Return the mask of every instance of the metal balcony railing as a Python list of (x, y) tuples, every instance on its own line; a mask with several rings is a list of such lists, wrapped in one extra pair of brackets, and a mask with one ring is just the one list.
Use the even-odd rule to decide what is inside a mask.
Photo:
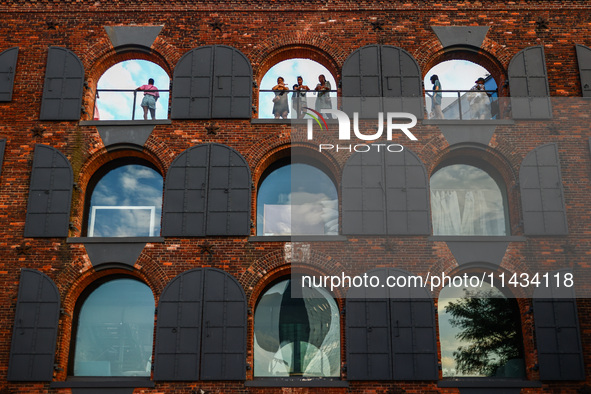
[[(498, 99), (498, 90), (425, 90), (426, 111), (429, 119), (469, 120), (476, 120), (499, 119), (507, 116), (502, 116), (506, 107), (501, 104), (505, 103)], [(440, 93), (441, 101), (440, 114), (433, 105), (433, 96)]]
[[(337, 90), (329, 90), (319, 91), (311, 90), (307, 91), (291, 90), (269, 90), (259, 89), (259, 118), (274, 118), (273, 109), (276, 103), (276, 97), (280, 97), (280, 100), (285, 100), (284, 104), (286, 104), (288, 109), (288, 118), (293, 119), (302, 119), (306, 113), (308, 108), (316, 110), (318, 104), (323, 108), (339, 109), (338, 103)], [(327, 99), (322, 103), (317, 102), (319, 98), (324, 100)]]
[[(97, 89), (95, 97), (95, 105), (93, 109), (93, 120), (130, 120), (143, 119), (143, 108), (140, 106), (145, 92), (140, 90), (130, 89)], [(156, 113), (156, 119), (168, 119), (170, 114), (169, 107), (169, 90), (157, 90), (160, 96), (157, 102)], [(108, 119), (100, 113), (109, 113)], [(152, 118), (148, 110), (148, 119)]]

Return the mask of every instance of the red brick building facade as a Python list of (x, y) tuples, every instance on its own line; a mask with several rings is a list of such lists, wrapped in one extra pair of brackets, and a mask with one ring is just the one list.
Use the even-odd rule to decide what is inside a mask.
[[(85, 1), (14, 1), (0, 4), (0, 79), (0, 137), (4, 145), (0, 185), (0, 285), (0, 393), (272, 393), (590, 393), (591, 305), (584, 284), (589, 282), (591, 165), (588, 97), (591, 93), (591, 6), (587, 1), (445, 2), (310, 1), (295, 3), (284, 1), (123, 2)], [(346, 289), (332, 292), (338, 309), (339, 372), (321, 376), (255, 376), (255, 314), (263, 293), (289, 275), (294, 266), (311, 275), (362, 275), (365, 271), (462, 274), (482, 267), (499, 275), (572, 272), (576, 286), (577, 300), (540, 290), (545, 301), (533, 302), (531, 289), (512, 289), (520, 319), (523, 371), (519, 377), (444, 377), (437, 309), (440, 288), (433, 290), (432, 318), (433, 347), (424, 351), (415, 314), (407, 328), (394, 317), (386, 324), (389, 347), (384, 375), (372, 367), (370, 303), (348, 301)], [(418, 75), (401, 66), (397, 75), (422, 81), (432, 67), (449, 59), (467, 59), (486, 68), (499, 86), (502, 117), (486, 120), (433, 120), (421, 116), (412, 130), (418, 141), (404, 139), (406, 183), (399, 188), (406, 202), (396, 220), (407, 220), (405, 227), (375, 231), (343, 223), (355, 203), (344, 180), (351, 153), (318, 152), (317, 145), (292, 134), (291, 122), (257, 118), (262, 77), (272, 66), (286, 59), (307, 58), (324, 65), (338, 82), (337, 96), (356, 95), (353, 80), (359, 80), (363, 94), (363, 61), (377, 52), (383, 68), (393, 52), (417, 65)], [(81, 305), (96, 288), (114, 278), (135, 279), (151, 288), (157, 310), (154, 320), (154, 344), (145, 376), (74, 376), (75, 341)], [(289, 159), (295, 146), (333, 181), (338, 195), (339, 224), (337, 234), (295, 238), (257, 234), (257, 200), (259, 189), (276, 164)], [(162, 232), (154, 237), (92, 237), (88, 234), (90, 198), (101, 176), (122, 163), (140, 163), (163, 176)], [(503, 196), (505, 227), (501, 236), (434, 235), (428, 198), (429, 180), (440, 168), (465, 162), (492, 175)], [(220, 274), (224, 289), (234, 288), (238, 296), (215, 301), (228, 320), (228, 303), (236, 302), (245, 323), (230, 335), (225, 319), (218, 331), (224, 333), (221, 368), (200, 352), (201, 368), (181, 356), (184, 339), (174, 339), (177, 353), (157, 349), (167, 331), (177, 334), (185, 327), (178, 311), (179, 328), (165, 325), (163, 316), (188, 300), (167, 298), (181, 281), (206, 287)], [(92, 120), (98, 79), (109, 67), (129, 59), (144, 59), (159, 65), (171, 77), (171, 119), (140, 121)], [(248, 99), (216, 104), (215, 94), (178, 93), (198, 75), (179, 66), (200, 67), (199, 59), (211, 59), (212, 80), (220, 77), (224, 53), (251, 75), (230, 73), (233, 89)], [(221, 196), (240, 190), (240, 208), (221, 209), (227, 224), (214, 230), (213, 186), (191, 186), (192, 168), (206, 168), (210, 175), (202, 184), (214, 184), (214, 157), (230, 157), (220, 168), (241, 168), (244, 183), (221, 186)], [(415, 210), (409, 189), (415, 175), (426, 201)], [(405, 358), (396, 350), (400, 323), (412, 345)], [(244, 336), (231, 363), (226, 342), (231, 335)], [(192, 210), (190, 201), (201, 193), (210, 196), (205, 211)], [(366, 311), (368, 323), (354, 323), (352, 311)], [(41, 323), (43, 313), (57, 314), (56, 325)], [(369, 342), (366, 349), (353, 351), (359, 334)], [(209, 338), (204, 319), (196, 335)], [(532, 186), (526, 179), (533, 170), (540, 183)], [(202, 154), (211, 158), (204, 167), (197, 163)], [(417, 214), (428, 221), (414, 229)], [(413, 365), (407, 374), (398, 373), (407, 362)], [(193, 114), (209, 105), (213, 112)], [(196, 110), (195, 98), (206, 102)], [(356, 54), (361, 68), (353, 71)], [(203, 275), (193, 282), (188, 273)], [(27, 274), (32, 284), (22, 285)], [(198, 221), (203, 229), (191, 230)]]

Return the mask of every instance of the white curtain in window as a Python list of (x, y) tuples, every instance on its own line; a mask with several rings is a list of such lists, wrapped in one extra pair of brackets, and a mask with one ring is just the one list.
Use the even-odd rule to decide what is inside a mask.
[(431, 193), (432, 204), (433, 228), (434, 235), (500, 235), (499, 224), (497, 218), (491, 218), (487, 205), (484, 191), (480, 190), (436, 190)]

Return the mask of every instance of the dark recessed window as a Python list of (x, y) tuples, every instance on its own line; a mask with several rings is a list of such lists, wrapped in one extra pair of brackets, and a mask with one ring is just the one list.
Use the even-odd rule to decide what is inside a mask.
[(332, 296), (323, 288), (302, 288), (302, 298), (292, 297), (292, 281), (288, 279), (277, 283), (268, 288), (259, 300), (255, 311), (254, 334), (254, 377), (286, 377), (290, 376), (311, 377), (340, 377), (340, 318), (338, 306)]
[(507, 234), (507, 215), (504, 194), (498, 184), (487, 171), (475, 166), (464, 164), (454, 164), (443, 167), (434, 173), (430, 180), (433, 235), (474, 235), (499, 236)]
[(151, 167), (139, 164), (128, 164), (113, 168), (100, 178), (92, 191), (90, 203), (88, 210), (88, 226), (87, 233), (89, 237), (123, 237), (146, 236), (159, 236), (162, 202), (163, 177)]
[(443, 377), (480, 377), (521, 378), (525, 377), (523, 342), (521, 332), (521, 317), (516, 299), (508, 298), (496, 288), (484, 282), (482, 287), (476, 288), (445, 287), (441, 292), (438, 303), (439, 329)]
[(76, 330), (74, 338), (74, 355), (73, 376), (150, 376), (154, 323), (155, 302), (151, 289), (145, 284), (137, 280), (128, 278), (117, 278), (99, 285), (83, 300), (78, 312)]
[(300, 163), (295, 163), (282, 166), (273, 170), (265, 177), (260, 186), (257, 197), (257, 235), (338, 235), (338, 196), (336, 188), (333, 182), (325, 172), (311, 165)]

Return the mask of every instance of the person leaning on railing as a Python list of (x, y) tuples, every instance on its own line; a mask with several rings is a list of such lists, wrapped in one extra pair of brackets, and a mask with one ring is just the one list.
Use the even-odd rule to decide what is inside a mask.
[(140, 91), (144, 91), (144, 97), (141, 103), (144, 113), (144, 120), (148, 120), (147, 119), (148, 108), (150, 112), (152, 120), (156, 119), (155, 118), (156, 102), (158, 100), (159, 96), (158, 88), (154, 86), (154, 79), (150, 78), (147, 85), (142, 85), (135, 90)]

